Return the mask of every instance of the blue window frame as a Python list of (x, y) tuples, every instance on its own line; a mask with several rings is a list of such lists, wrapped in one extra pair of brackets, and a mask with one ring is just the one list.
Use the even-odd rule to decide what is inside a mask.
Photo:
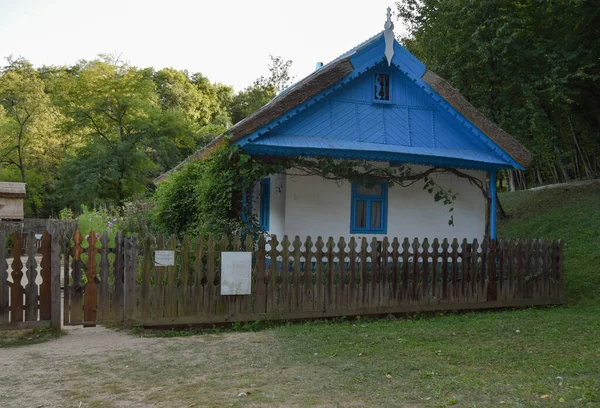
[(266, 178), (260, 181), (260, 206), (259, 221), (261, 229), (268, 231), (270, 226), (270, 178)]
[(388, 190), (387, 184), (378, 184), (370, 188), (360, 185), (352, 184), (351, 209), (351, 214), (350, 233), (387, 234), (387, 212)]

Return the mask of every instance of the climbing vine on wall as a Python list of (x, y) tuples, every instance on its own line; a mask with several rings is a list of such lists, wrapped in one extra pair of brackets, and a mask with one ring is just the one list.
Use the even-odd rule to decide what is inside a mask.
[(434, 200), (448, 207), (449, 225), (454, 225), (454, 203), (457, 197), (456, 193), (439, 185), (433, 175), (441, 173), (451, 173), (459, 177), (468, 179), (471, 184), (479, 188), (486, 199), (489, 199), (485, 185), (481, 180), (455, 169), (433, 167), (421, 172), (415, 172), (411, 166), (381, 167), (364, 160), (344, 160), (327, 157), (306, 158), (298, 157), (251, 156), (245, 153), (236, 145), (224, 144), (203, 159), (192, 161), (159, 185), (155, 195), (157, 204), (154, 220), (158, 227), (166, 233), (181, 233), (204, 234), (208, 233), (227, 234), (250, 232), (254, 233), (259, 231), (258, 221), (253, 214), (249, 205), (244, 205), (245, 197), (262, 178), (272, 174), (292, 174), (297, 177), (308, 176), (319, 176), (332, 181), (357, 183), (370, 187), (378, 183), (385, 183), (391, 186), (409, 187), (421, 181), (424, 189), (431, 194)]

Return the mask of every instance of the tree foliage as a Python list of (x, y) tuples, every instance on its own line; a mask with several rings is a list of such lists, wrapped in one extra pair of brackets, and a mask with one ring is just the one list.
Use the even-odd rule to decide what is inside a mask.
[(409, 35), (401, 41), (432, 70), (444, 77), (487, 116), (521, 141), (535, 155), (533, 167), (525, 176), (519, 178), (522, 188), (528, 183), (558, 182), (583, 177), (597, 177), (600, 173), (600, 43), (600, 3), (584, 0), (457, 1), (431, 0), (404, 0), (397, 2), (398, 16), (408, 29)]
[(231, 126), (233, 116), (239, 121), (275, 96), (275, 90), (289, 81), (287, 70), (292, 62), (273, 57), (272, 67), (277, 73), (256, 81), (251, 91), (235, 94), (230, 86), (214, 83), (201, 74), (167, 68), (159, 70), (135, 67), (109, 55), (101, 55), (98, 59), (80, 62), (72, 66), (46, 66), (36, 69), (25, 58), (7, 59), (7, 66), (0, 71), (0, 180), (27, 182), (26, 216), (55, 216), (64, 206), (79, 210), (82, 205), (124, 207), (125, 203), (151, 194), (154, 188), (152, 179), (173, 167)]

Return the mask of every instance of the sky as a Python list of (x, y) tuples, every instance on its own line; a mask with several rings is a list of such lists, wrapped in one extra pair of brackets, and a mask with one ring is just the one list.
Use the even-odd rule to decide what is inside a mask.
[[(394, 0), (305, 0), (301, 1), (243, 0), (184, 1), (180, 0), (0, 0), (0, 59), (10, 56), (26, 58), (36, 66), (49, 65), (71, 65), (82, 59), (93, 59), (99, 54), (113, 54), (134, 66), (143, 67), (187, 69), (191, 73), (200, 72), (211, 81), (232, 85), (236, 91), (242, 90), (261, 75), (268, 75), (269, 55), (279, 55), (293, 62), (291, 73), (297, 80), (313, 72), (317, 62), (327, 62), (342, 54), (383, 29), (388, 5), (394, 10)], [(397, 34), (401, 31), (395, 21)]]

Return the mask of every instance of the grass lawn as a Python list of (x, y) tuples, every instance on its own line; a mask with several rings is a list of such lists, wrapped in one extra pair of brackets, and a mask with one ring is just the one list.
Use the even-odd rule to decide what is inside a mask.
[(49, 328), (39, 328), (41, 329), (25, 330), (0, 330), (0, 348), (16, 347), (42, 343), (62, 336), (64, 332), (60, 330), (56, 330)]
[[(287, 373), (297, 382), (296, 392), (302, 397), (283, 396), (274, 388), (283, 386), (274, 384), (271, 390), (259, 387), (245, 400), (252, 404), (289, 402), (307, 406), (327, 404), (346, 406), (486, 407), (491, 406), (534, 407), (600, 407), (600, 220), (600, 183), (583, 187), (503, 194), (500, 198), (511, 217), (499, 225), (500, 235), (506, 237), (562, 238), (565, 242), (565, 272), (567, 305), (559, 307), (459, 314), (450, 313), (400, 319), (364, 320), (341, 322), (314, 322), (276, 327), (267, 331), (275, 336), (275, 341), (261, 350), (271, 361), (264, 369)], [(166, 337), (178, 333), (162, 332)]]

